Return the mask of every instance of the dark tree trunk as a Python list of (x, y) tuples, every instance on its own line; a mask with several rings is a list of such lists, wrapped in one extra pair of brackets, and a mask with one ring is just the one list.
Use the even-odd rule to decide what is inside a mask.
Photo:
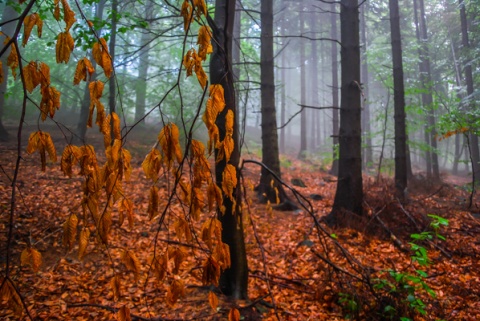
[[(273, 0), (265, 0), (261, 2), (261, 104), (261, 110), (262, 120), (261, 124), (262, 138), (262, 162), (273, 172), (279, 177), (281, 177), (278, 144), (275, 98), (274, 66), (273, 33)], [(275, 180), (271, 173), (266, 169), (262, 167), (260, 181), (257, 191), (260, 198), (263, 202), (269, 201), (274, 204), (278, 201), (283, 203), (287, 198), (285, 192), (281, 184)]]
[(433, 105), (432, 86), (430, 60), (429, 51), (427, 42), (428, 38), (426, 20), (423, 0), (418, 0), (418, 6), (420, 10), (420, 14), (417, 19), (417, 1), (414, 0), (414, 6), (417, 34), (417, 38), (419, 42), (419, 56), (420, 60), (419, 65), (420, 75), (420, 79), (423, 91), (422, 96), (422, 103), (427, 114), (426, 120), (428, 125), (425, 134), (426, 143), (431, 147), (426, 158), (427, 162), (427, 175), (437, 180), (440, 178), (439, 171), (435, 123), (435, 117)]
[[(215, 18), (213, 24), (210, 19), (213, 35), (214, 50), (210, 59), (210, 76), (211, 84), (221, 84), (224, 89), (224, 95), (226, 106), (222, 112), (218, 115), (216, 123), (220, 134), (219, 140), (223, 140), (225, 136), (225, 116), (230, 109), (235, 115), (235, 121), (233, 133), (234, 147), (229, 163), (237, 169), (237, 179), (240, 173), (238, 168), (240, 156), (238, 138), (238, 120), (236, 110), (232, 68), (231, 64), (232, 36), (235, 13), (235, 1), (221, 0), (215, 0)], [(237, 185), (232, 193), (236, 201), (235, 205), (227, 196), (223, 194), (224, 215), (218, 210), (218, 218), (222, 224), (222, 241), (229, 246), (231, 257), (231, 267), (222, 272), (220, 280), (220, 288), (224, 294), (235, 299), (247, 299), (248, 270), (242, 220), (241, 203), (241, 191)], [(217, 186), (222, 186), (222, 175), (227, 164), (225, 160), (217, 161), (218, 152), (215, 153), (216, 161), (215, 170)]]
[[(470, 150), (472, 165), (472, 169), (475, 180), (478, 182), (480, 181), (480, 159), (479, 140), (477, 135), (470, 133), (469, 136)], [(476, 107), (473, 99), (474, 87), (472, 68), (471, 60), (470, 62), (469, 59), (464, 59), (463, 63), (464, 69), (465, 82), (467, 87), (467, 100), (470, 110), (474, 111)], [(466, 56), (469, 57), (470, 44), (469, 39), (465, 4), (463, 0), (459, 0), (460, 12), (462, 35), (462, 46)]]
[[(339, 107), (338, 90), (339, 92), (338, 79), (338, 56), (337, 43), (333, 41), (331, 43), (331, 49), (332, 93), (332, 106), (335, 107)], [(338, 109), (334, 108), (332, 111), (332, 122), (333, 128), (332, 132), (333, 140), (333, 158), (332, 167), (330, 171), (333, 175), (338, 175), (338, 164), (339, 124), (339, 113)], [(331, 39), (338, 40), (337, 27), (337, 18), (338, 16), (335, 9), (335, 4), (331, 4)]]
[[(301, 105), (306, 105), (306, 77), (305, 54), (305, 45), (301, 38), (299, 39), (300, 43), (300, 86), (300, 90), (301, 98), (300, 96)], [(305, 159), (307, 155), (307, 110), (303, 109), (301, 112), (300, 137), (300, 147), (298, 157), (300, 159)], [(299, 9), (300, 27), (300, 33), (303, 37), (305, 30), (305, 23), (304, 18), (303, 5), (300, 5)]]
[(406, 121), (403, 72), (402, 51), (400, 27), (400, 21), (398, 0), (389, 0), (392, 53), (394, 92), (394, 100), (395, 154), (395, 181), (396, 193), (400, 200), (404, 200), (405, 191), (407, 187), (407, 176), (406, 131)]
[[(7, 89), (8, 77), (9, 70), (7, 64), (7, 59), (10, 53), (10, 49), (7, 49), (1, 57), (3, 76), (3, 82), (0, 83), (0, 141), (7, 141), (9, 138), (9, 134), (3, 124), (3, 117), (5, 105), (5, 97)], [(12, 37), (16, 26), (16, 20), (6, 24), (1, 27), (3, 34), (0, 34), (0, 43), (4, 44), (5, 35)], [(16, 18), (18, 15), (14, 9), (10, 5), (5, 4), (3, 10), (2, 18), (2, 22)]]
[(365, 143), (364, 152), (365, 167), (371, 167), (373, 164), (372, 139), (371, 135), (370, 116), (369, 93), (369, 86), (367, 56), (367, 50), (366, 23), (365, 12), (367, 9), (366, 7), (368, 2), (365, 2), (361, 7), (361, 40), (362, 44), (361, 49), (362, 54), (361, 75), (363, 90), (364, 97), (363, 110), (362, 125), (364, 138)]
[(340, 13), (341, 27), (341, 95), (340, 118), (339, 147), (339, 167), (337, 187), (332, 211), (327, 218), (327, 222), (338, 225), (337, 215), (346, 210), (361, 215), (363, 214), (363, 191), (361, 145), (361, 103), (360, 70), (359, 25), (359, 17), (358, 0), (340, 0), (341, 9)]

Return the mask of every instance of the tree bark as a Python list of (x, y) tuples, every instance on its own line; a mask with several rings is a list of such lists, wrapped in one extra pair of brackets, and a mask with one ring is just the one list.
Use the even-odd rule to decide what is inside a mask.
[(365, 167), (371, 167), (373, 164), (372, 139), (371, 135), (370, 116), (369, 93), (369, 76), (367, 60), (367, 54), (366, 19), (365, 14), (367, 2), (365, 2), (361, 7), (361, 44), (362, 42), (361, 51), (362, 55), (361, 74), (361, 78), (364, 96), (363, 111), (362, 123), (363, 133), (365, 144), (364, 151)]
[[(338, 77), (338, 56), (337, 43), (333, 41), (331, 43), (331, 61), (332, 83), (332, 106), (335, 107), (339, 107), (338, 90), (339, 92)], [(338, 109), (334, 108), (332, 111), (332, 122), (333, 128), (332, 132), (333, 140), (333, 158), (332, 167), (330, 171), (333, 175), (338, 176), (338, 164), (339, 124), (339, 113)], [(330, 16), (331, 20), (331, 39), (338, 39), (337, 28), (337, 15), (335, 7), (335, 4), (331, 4), (331, 12)]]
[(112, 0), (111, 9), (112, 7), (112, 14), (111, 29), (109, 45), (109, 53), (111, 58), (112, 64), (112, 68), (113, 72), (108, 83), (109, 85), (109, 110), (110, 114), (116, 112), (116, 74), (114, 64), (115, 66), (115, 52), (117, 29), (117, 24), (118, 4), (118, 0)]
[[(7, 59), (10, 53), (11, 49), (10, 48), (6, 51), (5, 51), (1, 58), (3, 75), (3, 81), (0, 85), (0, 141), (8, 141), (10, 135), (6, 129), (3, 124), (3, 118), (5, 106), (5, 96), (7, 91), (8, 75), (9, 72), (7, 64)], [(17, 21), (13, 21), (3, 25), (1, 29), (4, 34), (0, 34), (0, 43), (4, 44), (5, 36), (6, 35), (12, 38)], [(14, 9), (9, 5), (5, 3), (2, 16), (2, 23), (4, 23), (8, 20), (18, 17), (18, 15)]]
[(403, 201), (407, 186), (407, 176), (406, 131), (406, 119), (405, 108), (404, 85), (401, 38), (400, 27), (400, 20), (398, 0), (389, 0), (390, 12), (391, 43), (392, 47), (393, 78), (394, 86), (394, 105), (395, 155), (395, 184), (397, 197)]
[[(281, 177), (278, 143), (277, 122), (275, 100), (274, 63), (273, 36), (273, 0), (264, 0), (261, 3), (261, 59), (260, 67), (261, 71), (261, 111), (262, 119), (261, 123), (262, 139), (262, 162), (273, 172), (279, 177)], [(260, 181), (257, 191), (260, 198), (264, 202), (269, 201), (274, 204), (278, 202), (283, 203), (287, 198), (286, 194), (281, 184), (275, 180), (271, 173), (266, 169), (262, 167)]]
[(345, 210), (359, 215), (363, 215), (363, 191), (361, 145), (361, 103), (360, 70), (359, 25), (359, 17), (358, 0), (340, 0), (341, 9), (340, 13), (341, 27), (341, 95), (340, 118), (339, 147), (339, 167), (337, 187), (332, 212), (328, 215), (327, 220), (330, 224), (338, 224), (338, 214)]
[[(235, 121), (233, 133), (234, 147), (229, 163), (237, 169), (237, 181), (239, 181), (239, 162), (240, 158), (238, 138), (238, 119), (236, 111), (232, 68), (231, 64), (232, 36), (235, 13), (235, 1), (221, 0), (215, 0), (215, 17), (213, 22), (209, 19), (212, 29), (214, 50), (210, 59), (210, 76), (211, 84), (221, 84), (224, 89), (224, 95), (226, 106), (222, 112), (218, 115), (216, 123), (220, 134), (219, 140), (223, 140), (225, 136), (225, 116), (229, 110), (235, 114)], [(222, 272), (220, 279), (220, 288), (224, 294), (235, 299), (247, 299), (248, 273), (241, 206), (241, 192), (238, 185), (234, 188), (233, 195), (236, 201), (235, 205), (225, 194), (223, 198), (224, 213), (218, 212), (218, 218), (222, 224), (222, 241), (230, 247), (231, 267)], [(218, 161), (218, 149), (215, 154), (216, 161), (215, 172), (217, 186), (222, 186), (223, 173), (227, 164), (225, 159)]]
[[(301, 39), (299, 39), (300, 43), (300, 88), (300, 96), (301, 105), (306, 105), (306, 77), (305, 54), (305, 45)], [(303, 109), (301, 112), (300, 135), (300, 147), (298, 157), (300, 159), (305, 159), (307, 150), (307, 110)], [(301, 4), (299, 7), (300, 33), (302, 36), (305, 31), (305, 23), (304, 18), (303, 7)]]
[(421, 96), (423, 106), (427, 114), (426, 119), (428, 125), (425, 130), (425, 137), (426, 143), (430, 146), (426, 156), (427, 166), (427, 176), (437, 180), (440, 178), (437, 148), (435, 121), (435, 112), (433, 107), (432, 84), (429, 49), (427, 44), (428, 38), (426, 20), (423, 0), (418, 0), (418, 5), (420, 12), (419, 18), (417, 11), (417, 0), (414, 0), (415, 20), (417, 38), (419, 42), (419, 56), (420, 60), (419, 64), (420, 80), (422, 86), (423, 92)]
[[(476, 181), (479, 182), (480, 180), (480, 158), (479, 141), (478, 136), (471, 132), (469, 135), (470, 150), (472, 162), (472, 170)], [(475, 110), (476, 106), (475, 106), (473, 94), (474, 94), (474, 88), (472, 68), (471, 61), (468, 59), (464, 59), (463, 63), (464, 69), (465, 82), (467, 87), (467, 102), (471, 111)], [(459, 0), (460, 14), (462, 34), (462, 41), (463, 49), (468, 58), (469, 55), (470, 45), (465, 4), (463, 0)]]
[[(149, 56), (151, 45), (152, 37), (150, 33), (149, 28), (145, 28), (142, 32), (140, 42), (140, 47), (138, 61), (139, 64), (138, 69), (138, 78), (135, 87), (136, 96), (135, 115), (135, 122), (139, 122), (144, 123), (145, 121), (146, 97), (147, 91), (147, 84), (148, 70), (150, 61)], [(154, 2), (152, 1), (148, 1), (145, 6), (145, 18), (148, 22), (153, 17), (154, 7), (153, 8)]]

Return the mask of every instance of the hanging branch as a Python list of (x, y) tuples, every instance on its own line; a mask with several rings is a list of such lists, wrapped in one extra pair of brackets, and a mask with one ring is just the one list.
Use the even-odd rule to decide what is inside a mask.
[(339, 110), (341, 108), (334, 106), (328, 106), (324, 107), (316, 106), (312, 106), (300, 104), (296, 104), (301, 107), (301, 109), (291, 116), (283, 125), (279, 126), (277, 126), (277, 130), (285, 128), (294, 118), (302, 112), (304, 108), (319, 110), (331, 109), (335, 109)]

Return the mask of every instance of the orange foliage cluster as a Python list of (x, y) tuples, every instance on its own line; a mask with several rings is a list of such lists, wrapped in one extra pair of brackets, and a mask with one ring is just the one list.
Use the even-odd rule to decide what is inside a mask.
[(448, 131), (442, 135), (436, 138), (440, 141), (442, 140), (450, 137), (457, 134), (463, 134), (469, 131), (469, 128), (467, 127), (464, 127), (450, 131)]

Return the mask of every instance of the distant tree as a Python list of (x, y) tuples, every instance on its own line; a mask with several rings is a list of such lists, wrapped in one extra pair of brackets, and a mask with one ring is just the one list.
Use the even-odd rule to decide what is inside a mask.
[(343, 211), (349, 211), (359, 215), (363, 214), (363, 191), (361, 145), (361, 99), (360, 76), (359, 18), (358, 0), (340, 0), (341, 40), (341, 97), (339, 143), (339, 166), (337, 187), (332, 212), (325, 218), (329, 224), (338, 224), (338, 215)]
[[(417, 39), (419, 43), (419, 62), (420, 80), (423, 91), (421, 96), (423, 106), (427, 115), (426, 119), (427, 123), (425, 130), (425, 141), (431, 147), (426, 152), (427, 172), (427, 176), (431, 177), (438, 180), (440, 178), (439, 171), (439, 164), (438, 160), (437, 147), (435, 123), (435, 113), (433, 103), (431, 69), (430, 56), (428, 46), (428, 34), (423, 0), (414, 0), (415, 19)], [(417, 13), (419, 8), (420, 14)]]
[[(306, 105), (306, 69), (305, 46), (303, 42), (301, 42), (300, 45), (300, 96), (301, 105), (304, 106)], [(307, 110), (303, 109), (301, 112), (300, 135), (300, 147), (298, 157), (300, 159), (305, 159), (307, 150)], [(302, 2), (299, 7), (300, 34), (303, 36), (305, 32), (305, 22)]]
[[(141, 30), (139, 55), (138, 60), (138, 79), (135, 85), (136, 100), (135, 103), (135, 122), (139, 121), (144, 122), (146, 104), (147, 86), (147, 79), (150, 60), (149, 56), (150, 52), (152, 37), (151, 32), (148, 28)], [(144, 16), (147, 23), (151, 23), (154, 11), (154, 1), (147, 1), (145, 4), (145, 11)]]
[[(236, 168), (237, 182), (239, 181), (239, 172), (238, 168), (240, 159), (238, 132), (238, 120), (236, 110), (231, 58), (233, 41), (232, 36), (234, 22), (236, 1), (216, 0), (215, 5), (215, 16), (213, 21), (209, 19), (213, 34), (213, 51), (210, 61), (210, 76), (211, 84), (221, 84), (224, 89), (224, 95), (226, 106), (217, 118), (217, 124), (219, 131), (219, 140), (223, 141), (226, 135), (225, 125), (225, 117), (228, 112), (233, 112), (235, 121), (232, 136), (234, 143), (234, 147), (228, 163)], [(241, 197), (241, 190), (235, 185), (232, 195), (235, 202), (224, 194), (223, 200), (224, 214), (218, 209), (218, 218), (222, 224), (222, 241), (229, 246), (231, 257), (231, 267), (225, 270), (220, 277), (220, 288), (224, 294), (236, 299), (247, 299), (248, 270), (242, 220)], [(218, 157), (218, 149), (216, 149), (216, 160), (215, 172), (217, 185), (222, 187), (223, 174), (227, 164), (225, 157), (220, 161)]]
[(395, 134), (395, 184), (397, 195), (403, 201), (407, 185), (407, 158), (406, 135), (406, 123), (405, 104), (403, 71), (402, 52), (400, 25), (400, 17), (399, 13), (398, 0), (389, 0), (390, 14), (391, 37), (393, 70), (394, 94), (394, 120)]
[[(5, 105), (5, 96), (7, 89), (8, 69), (7, 62), (7, 58), (10, 53), (10, 46), (3, 54), (0, 58), (2, 64), (2, 68), (3, 80), (0, 84), (0, 141), (7, 141), (9, 137), (9, 133), (5, 128), (3, 124), (3, 117)], [(0, 5), (3, 9), (1, 30), (4, 34), (0, 34), (0, 43), (4, 44), (5, 35), (12, 37), (15, 29), (16, 24), (16, 20), (12, 20), (19, 16), (14, 9), (10, 5), (6, 4), (2, 4)]]
[(361, 53), (362, 57), (361, 62), (361, 78), (363, 90), (364, 101), (363, 106), (362, 125), (364, 137), (365, 144), (364, 151), (365, 167), (372, 166), (373, 160), (372, 141), (370, 111), (369, 80), (369, 76), (367, 56), (367, 47), (368, 43), (367, 36), (367, 29), (366, 14), (368, 2), (366, 2), (360, 7), (361, 13), (361, 21), (360, 25), (361, 29)]
[[(89, 117), (90, 99), (90, 95), (87, 83), (85, 85), (82, 102), (80, 108), (80, 113), (77, 125), (76, 136), (77, 140), (83, 143), (85, 142), (87, 127), (87, 122)], [(106, 0), (100, 0), (95, 5), (95, 21), (102, 21), (103, 17), (103, 13), (106, 5)], [(95, 69), (96, 63), (90, 51), (89, 59)], [(93, 73), (91, 77), (92, 82), (96, 77), (96, 73)], [(96, 31), (99, 36), (101, 33), (102, 29)]]
[[(338, 53), (337, 44), (334, 40), (331, 43), (331, 63), (332, 83), (331, 87), (332, 93), (332, 106), (334, 107), (332, 110), (332, 121), (333, 151), (333, 159), (332, 166), (330, 170), (331, 174), (338, 175), (338, 152), (339, 136), (338, 138), (339, 130), (339, 112), (337, 108), (339, 107), (339, 103), (338, 94), (339, 90), (338, 81)], [(331, 28), (330, 35), (331, 39), (338, 39), (337, 28), (337, 20), (338, 14), (336, 13), (335, 4), (332, 3), (331, 6), (330, 20)]]

